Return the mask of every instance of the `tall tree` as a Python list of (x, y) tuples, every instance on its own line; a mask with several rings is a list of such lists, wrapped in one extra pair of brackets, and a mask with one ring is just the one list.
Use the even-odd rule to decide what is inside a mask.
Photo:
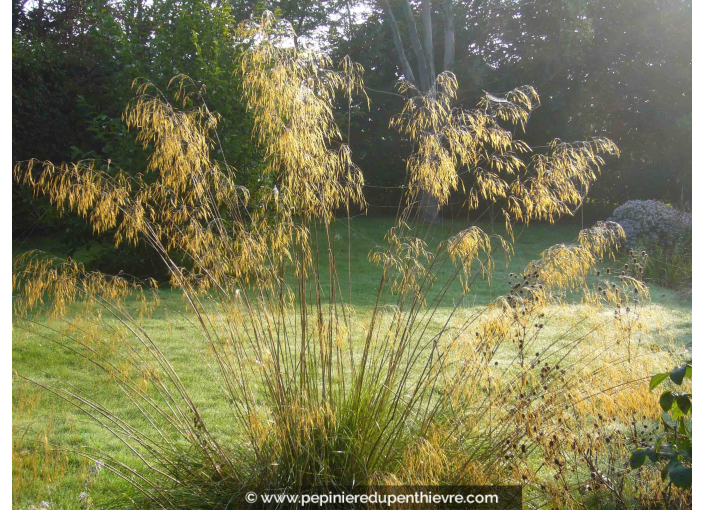
[[(415, 60), (417, 73), (414, 73), (413, 68), (406, 54), (398, 23), (388, 0), (380, 0), (392, 33), (397, 56), (404, 74), (405, 79), (415, 86), (421, 93), (431, 92), (436, 85), (435, 49), (433, 43), (433, 29), (432, 10), (430, 0), (421, 0), (421, 23), (423, 31), (423, 39), (422, 43), (417, 27), (414, 10), (409, 0), (401, 0), (401, 9), (406, 22), (412, 50)], [(451, 0), (447, 0), (442, 3), (444, 47), (443, 64), (439, 72), (450, 71), (454, 63), (455, 45), (455, 34), (453, 4)], [(439, 213), (439, 206), (436, 198), (425, 190), (421, 190), (419, 204), (424, 220), (431, 222), (436, 221)]]
[[(524, 83), (534, 86), (541, 95), (541, 106), (531, 115), (531, 129), (522, 137), (533, 146), (544, 146), (552, 138), (584, 139), (593, 136), (610, 136), (622, 149), (622, 157), (609, 161), (608, 168), (592, 190), (589, 210), (603, 219), (618, 204), (632, 198), (656, 198), (675, 203), (691, 201), (691, 0), (452, 0), (448, 3), (399, 0), (377, 0), (366, 22), (357, 28), (358, 36), (346, 46), (367, 69), (366, 82), (373, 88), (388, 91), (397, 78), (412, 79), (422, 91), (422, 67), (415, 48), (422, 48), (429, 75), (442, 72), (445, 55), (452, 61), (450, 68), (458, 76), (460, 103), (475, 103), (483, 90), (506, 91)], [(384, 159), (384, 168), (365, 168), (368, 179), (383, 185), (400, 184), (398, 157), (406, 150), (397, 135), (385, 129), (389, 113), (378, 112), (373, 102), (369, 123), (359, 119), (360, 128), (380, 135), (376, 141), (358, 139), (367, 153), (374, 149), (374, 160)], [(374, 100), (388, 108), (398, 108), (398, 98), (374, 92)], [(418, 39), (414, 41), (414, 30), (406, 14), (412, 13)], [(446, 23), (443, 9), (450, 9), (452, 25)], [(435, 49), (429, 59), (428, 40)], [(455, 45), (453, 54), (445, 47)], [(435, 63), (435, 73), (428, 67)]]
[[(237, 23), (229, 5), (217, 7), (209, 0), (100, 0), (89, 2), (74, 0), (45, 0), (41, 14), (33, 4), (18, 19), (18, 27), (13, 36), (13, 161), (35, 158), (60, 162), (93, 159), (109, 164), (110, 171), (121, 169), (133, 175), (141, 173), (149, 180), (148, 159), (133, 130), (128, 130), (121, 118), (126, 106), (134, 98), (133, 81), (145, 77), (166, 93), (172, 76), (183, 74), (193, 78), (189, 90), (202, 92), (210, 110), (220, 115), (217, 150), (213, 150), (213, 157), (237, 168), (237, 182), (255, 193), (266, 182), (261, 175), (262, 156), (258, 147), (251, 142), (251, 118), (241, 99), (238, 76), (233, 73), (239, 51), (233, 34)], [(60, 234), (64, 253), (70, 254), (97, 240), (82, 219), (74, 215), (58, 216), (41, 197), (33, 196), (22, 189), (13, 188), (13, 227), (17, 238), (40, 232)], [(145, 264), (141, 275), (155, 275), (151, 269), (161, 267), (148, 250), (135, 254), (115, 253), (109, 234), (97, 239), (111, 244), (95, 263), (104, 264), (99, 268), (111, 272), (126, 255)], [(176, 108), (192, 108), (201, 96), (194, 93), (186, 104), (173, 100)], [(173, 88), (165, 95), (172, 97)]]

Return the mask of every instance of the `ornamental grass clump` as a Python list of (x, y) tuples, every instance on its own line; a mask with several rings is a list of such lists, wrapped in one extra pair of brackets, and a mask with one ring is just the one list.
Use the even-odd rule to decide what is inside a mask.
[[(651, 394), (639, 383), (670, 357), (640, 340), (649, 289), (634, 275), (603, 275), (597, 285), (587, 278), (624, 234), (616, 223), (600, 223), (570, 244), (555, 246), (510, 279), (509, 291), (484, 307), (469, 307), (474, 282), (495, 272), (496, 251), (511, 257), (513, 224), (538, 219), (551, 221), (577, 208), (603, 162), (600, 154), (617, 154), (616, 146), (606, 138), (576, 143), (552, 142), (546, 154), (535, 155), (501, 123), (524, 126), (538, 100), (536, 91), (525, 87), (501, 96), (487, 94), (473, 111), (454, 106), (457, 83), (452, 73), (442, 73), (432, 91), (424, 95), (403, 84), (409, 102), (393, 122), (417, 147), (408, 164), (409, 183), (395, 226), (386, 234), (387, 245), (369, 254), (382, 273), (374, 304), (362, 311), (338, 274), (336, 228), (347, 228), (350, 208), (364, 208), (363, 179), (337, 129), (332, 112), (335, 94), (363, 95), (362, 68), (345, 59), (336, 70), (325, 56), (285, 43), (293, 35), (290, 26), (268, 15), (242, 25), (239, 36), (250, 45), (239, 65), (244, 95), (255, 118), (254, 136), (268, 154), (266, 173), (276, 185), (252, 208), (247, 190), (234, 185), (236, 169), (212, 156), (218, 118), (180, 77), (176, 95), (185, 109), (174, 108), (149, 82), (141, 82), (124, 118), (151, 154), (149, 179), (105, 172), (96, 162), (61, 165), (33, 162), (16, 166), (14, 176), (60, 208), (78, 212), (99, 232), (114, 228), (116, 242), (145, 242), (158, 252), (191, 310), (185, 319), (195, 342), (208, 350), (200, 362), (209, 368), (226, 420), (212, 418), (146, 328), (120, 302), (124, 280), (103, 278), (88, 286), (79, 266), (69, 264), (66, 278), (45, 263), (15, 261), (15, 326), (39, 334), (48, 326), (35, 318), (33, 307), (56, 295), (65, 302), (81, 299), (102, 311), (83, 318), (115, 336), (120, 346), (115, 353), (98, 349), (76, 330), (52, 340), (98, 369), (129, 403), (129, 412), (117, 411), (70, 385), (34, 382), (73, 405), (120, 441), (129, 460), (102, 451), (74, 446), (65, 449), (104, 463), (105, 469), (127, 481), (132, 489), (121, 499), (162, 508), (234, 508), (247, 491), (330, 490), (362, 484), (523, 484), (529, 504), (572, 505), (582, 500), (586, 487), (623, 497), (606, 482), (593, 482), (597, 470), (608, 479), (622, 475), (618, 457), (628, 458), (623, 424), (647, 422), (659, 415)], [(476, 224), (439, 243), (431, 242), (416, 205), (421, 191), (432, 193), (441, 205), (461, 184), (460, 167), (476, 179), (466, 195), (469, 210), (477, 209), (480, 196), (500, 206), (509, 235), (486, 234)], [(440, 279), (442, 267), (454, 266), (450, 279)], [(638, 475), (658, 485), (646, 470)], [(583, 303), (566, 305), (577, 294)]]

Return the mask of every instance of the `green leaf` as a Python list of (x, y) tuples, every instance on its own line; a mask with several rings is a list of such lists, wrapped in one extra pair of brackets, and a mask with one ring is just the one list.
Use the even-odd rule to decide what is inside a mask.
[(684, 416), (684, 414), (679, 407), (677, 401), (675, 400), (670, 411), (670, 414), (673, 420), (678, 420), (679, 418)]
[(691, 366), (687, 366), (684, 377), (687, 378), (692, 379), (692, 368)]
[(680, 462), (669, 470), (669, 474), (670, 480), (676, 487), (683, 489), (687, 489), (691, 487), (692, 477), (692, 468), (684, 466)]
[(686, 431), (686, 435), (690, 438), (691, 438), (692, 427), (692, 423), (691, 419), (687, 419), (688, 418), (683, 418), (683, 427), (684, 425)]
[[(672, 381), (677, 385), (681, 385), (685, 376), (687, 367), (685, 364), (681, 366), (677, 367), (670, 372), (669, 376)], [(652, 379), (651, 384), (652, 386)]]
[(678, 453), (677, 451), (669, 450), (661, 450), (659, 454), (660, 458), (670, 458), (677, 459), (678, 457)]
[(667, 373), (660, 373), (653, 376), (652, 377), (650, 383), (650, 392), (668, 378), (669, 374)]
[(691, 441), (687, 439), (687, 440), (682, 441), (684, 449), (679, 452), (681, 457), (691, 462), (692, 456), (692, 446)]
[(689, 436), (689, 432), (686, 427), (685, 423), (685, 419), (684, 416), (680, 416), (678, 420), (678, 433), (684, 436)]
[(677, 425), (675, 420), (670, 415), (665, 412), (661, 412), (661, 418), (666, 428), (674, 429)]
[(663, 482), (665, 481), (668, 476), (671, 468), (681, 463), (676, 459), (672, 459), (661, 471), (661, 478)]
[(670, 410), (675, 399), (671, 391), (666, 391), (661, 394), (659, 401), (661, 407), (665, 412)]
[(641, 467), (645, 462), (646, 458), (648, 455), (648, 451), (645, 449), (638, 449), (631, 453), (631, 456), (629, 461), (631, 469), (637, 469)]
[(677, 405), (684, 415), (688, 414), (691, 409), (692, 405), (688, 395), (681, 395), (677, 397)]

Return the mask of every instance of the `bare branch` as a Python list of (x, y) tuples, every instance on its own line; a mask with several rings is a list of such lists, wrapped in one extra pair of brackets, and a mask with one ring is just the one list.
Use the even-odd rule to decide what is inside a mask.
[(419, 72), (420, 76), (421, 84), (423, 91), (429, 90), (431, 80), (429, 75), (426, 57), (422, 46), (420, 40), (416, 25), (412, 7), (409, 0), (403, 0), (402, 5), (409, 29), (411, 44), (415, 55), (418, 61)]
[(407, 98), (406, 97), (400, 94), (392, 92), (380, 90), (369, 87), (365, 85), (364, 88), (365, 90), (373, 92), (378, 93), (395, 96), (401, 98), (405, 100)]
[(445, 41), (444, 64), (443, 70), (448, 71), (450, 70), (454, 62), (455, 37), (454, 30), (454, 16), (452, 8), (452, 0), (447, 0), (442, 4), (444, 23), (444, 35)]
[(411, 67), (404, 50), (397, 23), (390, 6), (388, 0), (382, 0), (382, 5), (385, 11), (387, 19), (391, 27), (394, 42), (398, 56), (402, 66), (405, 78), (410, 82), (415, 84), (416, 80)]
[(422, 15), (425, 52), (428, 64), (430, 76), (430, 85), (434, 81), (436, 76), (434, 60), (432, 29), (432, 24), (430, 4), (430, 0), (422, 0)]

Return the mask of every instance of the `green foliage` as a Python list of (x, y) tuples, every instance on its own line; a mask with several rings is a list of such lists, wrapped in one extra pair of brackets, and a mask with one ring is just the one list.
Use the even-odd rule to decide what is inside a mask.
[[(691, 489), (692, 475), (692, 450), (691, 393), (667, 390), (660, 395), (659, 403), (662, 410), (661, 421), (663, 432), (658, 437), (653, 446), (636, 450), (631, 453), (629, 464), (632, 469), (638, 469), (648, 460), (661, 466), (661, 476), (663, 481), (669, 479), (673, 486), (683, 489)], [(685, 379), (692, 379), (692, 360), (690, 359), (683, 364), (674, 368), (669, 372), (656, 374), (650, 378), (650, 392), (668, 380), (678, 386), (682, 386)]]
[(691, 297), (692, 265), (692, 214), (657, 200), (630, 200), (614, 209), (609, 219), (620, 224), (626, 233), (626, 247), (631, 248), (630, 252), (649, 254), (642, 263), (644, 271), (642, 276), (649, 282), (660, 286), (674, 288)]
[[(608, 159), (609, 170), (590, 191), (591, 201), (585, 206), (585, 217), (601, 210), (603, 219), (615, 206), (633, 198), (659, 198), (675, 203), (691, 203), (691, 25), (691, 2), (676, 0), (524, 0), (500, 3), (455, 0), (456, 59), (452, 69), (462, 86), (457, 94), (464, 107), (475, 105), (484, 90), (507, 91), (521, 84), (533, 85), (541, 96), (541, 107), (531, 116), (531, 128), (524, 138), (530, 145), (545, 145), (551, 138), (582, 139), (592, 136), (609, 136), (622, 150), (622, 157)], [(367, 183), (384, 186), (401, 186), (405, 177), (403, 157), (410, 150), (401, 137), (388, 127), (388, 111), (400, 108), (401, 100), (389, 94), (401, 74), (389, 30), (380, 7), (375, 5), (365, 22), (354, 26), (351, 39), (343, 29), (336, 45), (336, 55), (349, 54), (367, 69), (366, 79), (373, 101), (371, 113), (352, 120), (352, 141)], [(381, 205), (392, 191), (371, 188), (368, 202)], [(434, 38), (436, 62), (442, 62), (442, 36)], [(407, 41), (407, 27), (402, 16), (396, 17), (403, 37)], [(432, 2), (437, 24), (441, 25), (440, 5)], [(448, 217), (453, 212), (449, 206), (445, 212)], [(377, 214), (385, 209), (372, 209)]]
[[(208, 104), (224, 118), (220, 127), (225, 158), (238, 169), (238, 179), (247, 186), (257, 188), (260, 157), (248, 138), (250, 118), (238, 100), (237, 78), (232, 76), (232, 37), (228, 36), (231, 24), (267, 8), (292, 21), (299, 39), (328, 48), (336, 61), (348, 54), (367, 69), (366, 82), (374, 100), (370, 111), (353, 101), (350, 118), (351, 144), (369, 187), (365, 190), (372, 214), (392, 214), (401, 193), (409, 147), (397, 131), (388, 128), (389, 112), (401, 108), (401, 99), (392, 93), (400, 75), (390, 32), (377, 4), (360, 14), (353, 1), (350, 27), (346, 5), (339, 2), (293, 2), (286, 0), (239, 0), (215, 5), (203, 0), (176, 2), (46, 0), (42, 11), (14, 0), (13, 9), (13, 160), (32, 158), (67, 161), (89, 155), (121, 162), (127, 171), (140, 171), (145, 161), (118, 128), (123, 105), (130, 96), (129, 83), (138, 76), (147, 76), (163, 89), (172, 75), (183, 73), (206, 85)], [(503, 3), (498, 10), (486, 2), (455, 0), (456, 20), (456, 62), (452, 69), (463, 85), (457, 94), (464, 107), (475, 105), (483, 90), (509, 90), (522, 83), (533, 85), (541, 95), (542, 105), (531, 118), (533, 128), (524, 138), (530, 145), (543, 145), (553, 137), (580, 139), (607, 134), (622, 148), (622, 158), (609, 160), (610, 170), (595, 186), (583, 211), (587, 219), (606, 218), (605, 210), (632, 197), (656, 197), (686, 203), (691, 201), (691, 2), (650, 0), (525, 0)], [(13, 226), (16, 232), (63, 230), (64, 224), (42, 202), (15, 188)], [(341, 102), (337, 111), (343, 134), (347, 131), (347, 102)], [(461, 197), (457, 194), (443, 212), (447, 216), (456, 215)], [(436, 62), (441, 62), (443, 37), (435, 37)], [(433, 4), (435, 24), (441, 25), (440, 5)], [(681, 277), (667, 273), (667, 285), (674, 286)], [(404, 18), (398, 18), (403, 37), (408, 37)]]
[[(19, 17), (13, 39), (13, 161), (20, 161), (35, 157), (41, 160), (66, 161), (101, 159), (110, 173), (124, 172), (133, 176), (147, 172), (148, 156), (122, 121), (124, 107), (134, 95), (131, 85), (136, 78), (146, 76), (165, 90), (173, 74), (187, 74), (192, 78), (191, 89), (204, 95), (211, 111), (221, 116), (219, 147), (215, 158), (236, 167), (236, 182), (254, 192), (267, 181), (261, 179), (262, 157), (257, 146), (251, 143), (251, 119), (240, 98), (239, 77), (233, 74), (238, 50), (233, 34), (237, 21), (228, 5), (215, 6), (206, 0), (147, 3), (140, 0), (126, 0), (115, 3), (98, 0), (75, 5), (59, 0), (46, 1), (42, 14), (36, 8)], [(130, 270), (139, 276), (165, 277), (161, 259), (144, 247), (113, 249), (112, 232), (96, 237), (86, 223), (71, 213), (61, 216), (45, 200), (13, 185), (13, 228), (17, 237), (60, 232), (64, 253), (71, 254), (97, 243), (102, 246), (100, 260), (88, 267), (116, 273), (126, 258), (135, 261)]]
[(672, 245), (649, 242), (644, 239), (639, 240), (638, 249), (646, 249), (650, 255), (648, 262), (645, 267), (645, 278), (652, 282), (662, 286), (673, 288), (680, 290), (684, 297), (691, 299), (693, 254), (692, 249), (692, 227), (678, 234)]

